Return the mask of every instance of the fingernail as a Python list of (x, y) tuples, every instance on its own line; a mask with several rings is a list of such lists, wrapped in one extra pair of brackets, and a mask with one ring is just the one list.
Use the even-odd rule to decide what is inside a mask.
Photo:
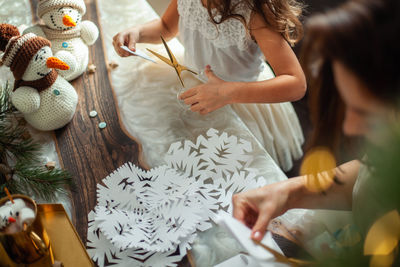
[(257, 231), (255, 232), (254, 232), (252, 237), (254, 238), (252, 239), (260, 240), (261, 238), (261, 232)]

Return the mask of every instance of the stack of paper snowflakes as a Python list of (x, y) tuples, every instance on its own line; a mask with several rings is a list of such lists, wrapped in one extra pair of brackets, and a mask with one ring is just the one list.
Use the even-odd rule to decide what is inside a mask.
[(250, 142), (210, 129), (205, 137), (200, 135), (195, 142), (187, 141), (172, 144), (165, 158), (167, 164), (147, 171), (143, 171), (131, 163), (126, 163), (103, 180), (104, 185), (97, 184), (97, 205), (94, 211), (89, 213), (88, 244), (88, 251), (94, 261), (100, 266), (115, 264), (119, 266), (175, 266), (191, 247), (198, 231), (205, 231), (212, 226), (211, 222), (217, 212), (221, 210), (231, 213), (231, 197), (235, 193), (265, 185), (265, 179), (247, 170), (252, 160)]

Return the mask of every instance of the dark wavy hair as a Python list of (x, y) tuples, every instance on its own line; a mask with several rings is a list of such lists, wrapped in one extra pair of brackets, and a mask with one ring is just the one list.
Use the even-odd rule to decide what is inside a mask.
[[(243, 22), (247, 30), (249, 30), (244, 17), (242, 15), (235, 13), (237, 6), (243, 4), (253, 12), (261, 15), (268, 26), (273, 30), (282, 34), (283, 37), (292, 45), (293, 45), (302, 39), (303, 35), (303, 27), (299, 18), (302, 13), (303, 5), (295, 0), (242, 0), (232, 5), (232, 0), (207, 0), (207, 8), (212, 22), (217, 25), (230, 18), (234, 18)], [(221, 16), (217, 21), (213, 15), (212, 9), (215, 8)]]
[(400, 93), (400, 73), (399, 69), (400, 51), (398, 44), (400, 37), (400, 0), (351, 0), (338, 7), (323, 14), (313, 16), (306, 22), (306, 33), (302, 48), (301, 61), (308, 80), (309, 90), (309, 103), (311, 118), (314, 128), (309, 146), (327, 146), (337, 151), (340, 145), (345, 139), (341, 131), (344, 118), (344, 105), (335, 86), (332, 65), (333, 61), (341, 62), (365, 84), (372, 95), (390, 105), (397, 106)]

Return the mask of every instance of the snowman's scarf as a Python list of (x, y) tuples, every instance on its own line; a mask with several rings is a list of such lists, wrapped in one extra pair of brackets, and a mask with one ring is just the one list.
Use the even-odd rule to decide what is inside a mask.
[(46, 38), (51, 40), (54, 39), (66, 39), (76, 38), (81, 36), (81, 27), (79, 26), (77, 26), (69, 30), (62, 31), (60, 30), (55, 30), (50, 28), (45, 25), (43, 25), (41, 24), (40, 26), (46, 36)]
[(58, 76), (58, 72), (53, 69), (47, 75), (40, 79), (32, 81), (25, 81), (21, 79), (15, 81), (13, 91), (22, 86), (28, 86), (33, 88), (37, 90), (39, 93), (44, 90), (50, 87), (56, 80)]

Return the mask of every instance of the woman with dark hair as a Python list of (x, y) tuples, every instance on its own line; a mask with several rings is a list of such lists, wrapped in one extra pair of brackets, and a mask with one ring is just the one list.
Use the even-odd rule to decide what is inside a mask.
[[(400, 38), (400, 0), (352, 0), (335, 9), (309, 19), (303, 49), (303, 61), (310, 87), (310, 106), (315, 129), (311, 145), (335, 148), (342, 143), (342, 133), (347, 136), (362, 136), (372, 143), (378, 143), (383, 141), (375, 135), (376, 131), (381, 125), (396, 122), (393, 115), (398, 111), (398, 102), (400, 94), (400, 76), (398, 65), (400, 61), (400, 50), (397, 45)], [(233, 200), (235, 217), (252, 228), (252, 239), (261, 240), (271, 219), (294, 208), (352, 210), (355, 224), (363, 237), (375, 220), (387, 212), (386, 208), (381, 205), (381, 196), (371, 184), (371, 173), (369, 168), (358, 160), (352, 160), (332, 170), (335, 183), (324, 189), (324, 194), (309, 189), (310, 175), (300, 176), (254, 190), (234, 195)], [(399, 208), (400, 203), (392, 203), (391, 207)]]
[[(184, 65), (198, 72), (205, 70), (205, 83), (187, 90), (178, 96), (192, 111), (204, 115), (228, 105), (233, 109), (279, 166), (286, 171), (292, 168), (292, 160), (302, 157), (302, 145), (304, 138), (297, 116), (290, 102), (298, 100), (304, 96), (306, 88), (304, 73), (290, 45), (299, 41), (302, 37), (303, 29), (299, 17), (302, 11), (302, 5), (295, 0), (171, 0), (167, 9), (160, 19), (142, 25), (134, 26), (115, 35), (113, 42), (116, 52), (122, 57), (131, 55), (120, 47), (125, 44), (133, 51), (137, 43), (161, 43), (160, 35), (169, 40), (178, 34), (185, 49)], [(273, 73), (265, 62), (264, 57), (272, 67)]]

